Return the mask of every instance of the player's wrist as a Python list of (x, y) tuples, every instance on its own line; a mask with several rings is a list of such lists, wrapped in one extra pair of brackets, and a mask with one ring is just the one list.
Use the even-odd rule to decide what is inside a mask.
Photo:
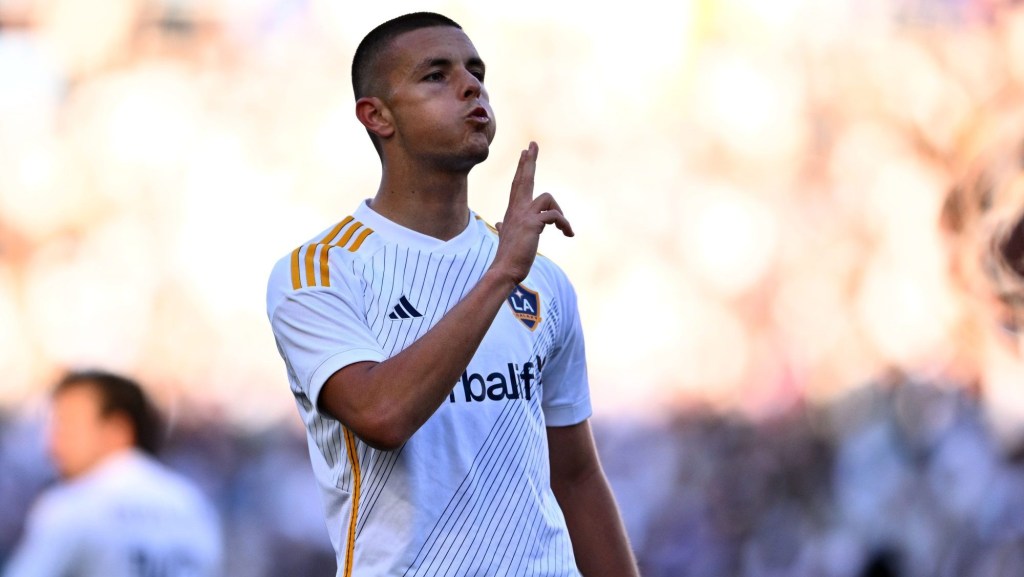
[(484, 274), (478, 284), (501, 295), (503, 299), (512, 291), (520, 280), (512, 270), (505, 267), (492, 265)]

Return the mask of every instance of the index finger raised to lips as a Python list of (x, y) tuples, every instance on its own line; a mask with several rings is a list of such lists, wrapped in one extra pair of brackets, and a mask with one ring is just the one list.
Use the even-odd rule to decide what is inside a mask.
[(536, 167), (536, 161), (538, 154), (538, 145), (534, 142), (530, 142), (528, 148), (522, 152), (513, 181), (510, 197), (511, 202), (527, 202), (531, 201), (533, 197), (534, 179)]

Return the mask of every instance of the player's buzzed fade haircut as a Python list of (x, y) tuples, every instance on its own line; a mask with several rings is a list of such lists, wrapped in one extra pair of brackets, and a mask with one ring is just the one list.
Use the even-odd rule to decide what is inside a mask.
[(133, 426), (135, 437), (135, 446), (142, 451), (155, 455), (158, 451), (161, 439), (161, 418), (138, 383), (126, 377), (99, 370), (88, 370), (69, 373), (60, 380), (54, 389), (53, 395), (57, 396), (70, 389), (81, 387), (93, 389), (100, 399), (100, 414), (105, 417), (117, 414), (127, 417)]
[[(405, 33), (420, 29), (441, 26), (453, 27), (462, 30), (461, 26), (451, 19), (440, 14), (429, 12), (415, 12), (396, 17), (379, 25), (368, 33), (359, 44), (354, 54), (351, 73), (354, 96), (356, 100), (368, 96), (380, 96), (387, 87), (383, 85), (384, 75), (380, 67), (382, 55), (395, 38)], [(381, 148), (377, 138), (370, 132), (371, 140), (380, 155)]]
[(372, 96), (380, 77), (378, 58), (395, 38), (405, 33), (424, 28), (446, 26), (462, 29), (460, 25), (446, 16), (430, 12), (415, 12), (396, 17), (379, 25), (368, 33), (359, 44), (354, 55), (352, 65), (352, 83), (356, 100), (365, 96)]

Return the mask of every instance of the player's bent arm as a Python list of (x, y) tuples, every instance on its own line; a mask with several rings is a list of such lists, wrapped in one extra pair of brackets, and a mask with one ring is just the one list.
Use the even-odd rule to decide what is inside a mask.
[(566, 520), (577, 565), (584, 577), (606, 576), (637, 577), (639, 572), (613, 496), (600, 464), (588, 420), (572, 426), (547, 428), (552, 489)]
[(370, 446), (383, 450), (396, 450), (429, 418), (447, 397), (459, 377), (465, 369), (501, 307), (517, 282), (514, 278), (492, 267), (483, 276), (476, 286), (431, 329), (402, 352), (382, 362), (359, 362), (344, 367), (329, 377), (319, 396), (320, 409), (339, 420)]
[(554, 225), (569, 237), (573, 235), (571, 226), (550, 193), (533, 198), (534, 175), (538, 149), (534, 142), (522, 152), (513, 183), (494, 260), (477, 285), (430, 330), (402, 352), (384, 361), (354, 363), (339, 370), (328, 378), (319, 396), (320, 409), (337, 419), (369, 445), (382, 450), (394, 450), (406, 442), (441, 405), (468, 364), (515, 284), (523, 280), (529, 272), (536, 255), (540, 235), (547, 225)]

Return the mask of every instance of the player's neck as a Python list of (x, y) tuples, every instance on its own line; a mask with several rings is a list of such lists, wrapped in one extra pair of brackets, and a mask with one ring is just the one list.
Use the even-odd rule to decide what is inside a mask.
[(377, 213), (400, 225), (425, 235), (448, 241), (462, 232), (468, 224), (468, 175), (464, 173), (443, 173), (415, 174), (385, 170), (380, 186), (370, 205)]

